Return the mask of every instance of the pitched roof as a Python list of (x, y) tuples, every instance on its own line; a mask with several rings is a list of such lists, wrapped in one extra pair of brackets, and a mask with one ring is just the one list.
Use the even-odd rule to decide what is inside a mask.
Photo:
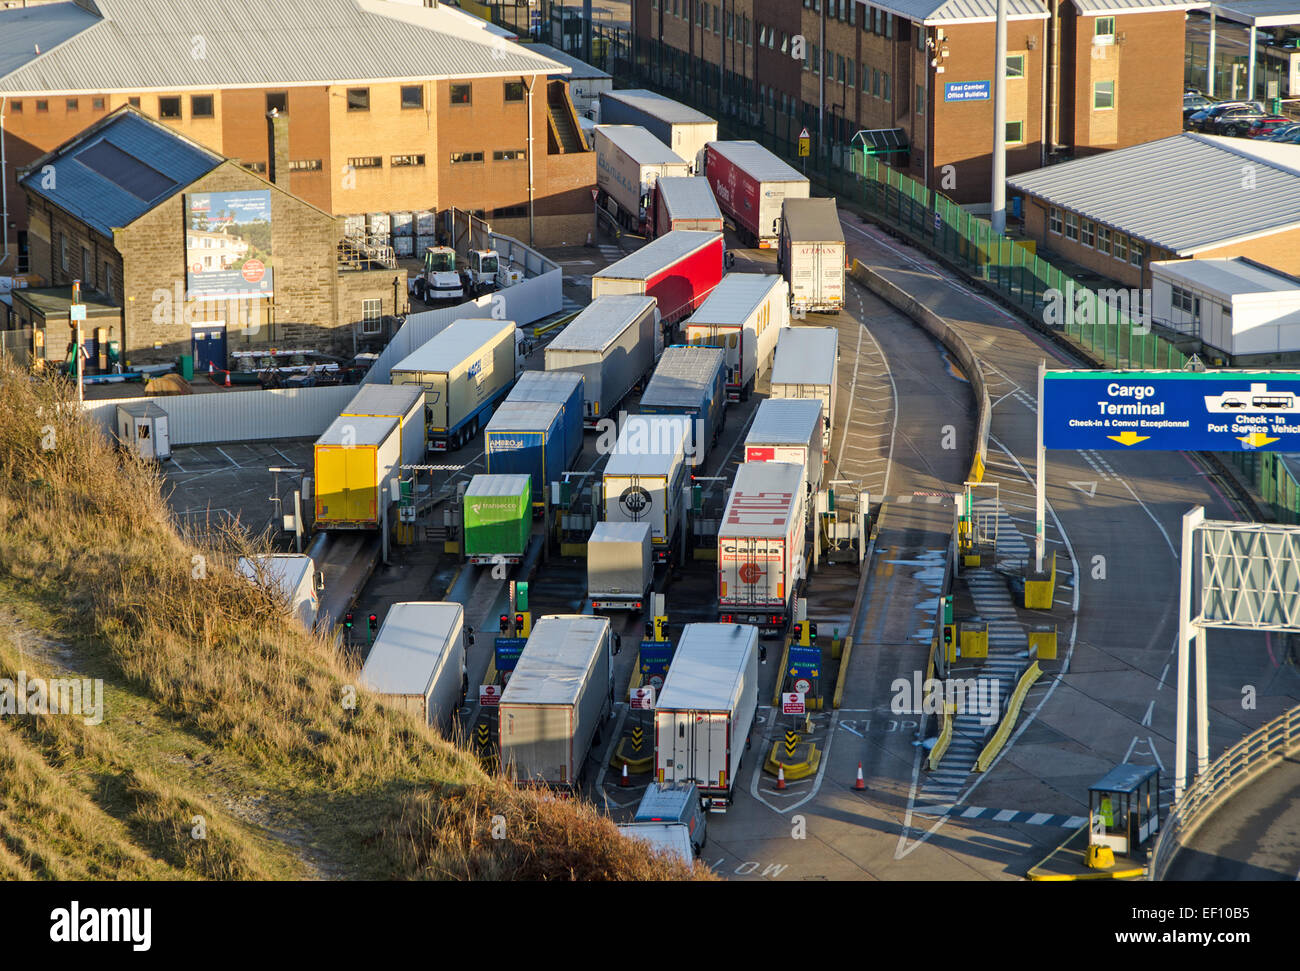
[[(903, 18), (928, 25), (943, 25), (961, 23), (992, 22), (996, 20), (997, 0), (882, 0), (873, 0), (872, 4)], [(1007, 0), (1007, 20), (1046, 19), (1049, 15), (1042, 0)]]
[(1096, 15), (1110, 16), (1114, 14), (1135, 13), (1148, 13), (1206, 8), (1211, 5), (1210, 0), (1073, 0), (1073, 4), (1080, 14), (1086, 17)]
[(27, 190), (46, 199), (111, 239), (115, 228), (123, 228), (222, 163), (225, 159), (128, 107), (119, 109), (29, 166), (19, 183)]
[(1182, 256), (1300, 226), (1300, 146), (1189, 133), (1181, 134), (1009, 177), (1007, 186), (1105, 224)]
[[(444, 5), (429, 9), (385, 0), (82, 0), (0, 12), (0, 94), (96, 93), (287, 86), (568, 73), (568, 68), (502, 36), (502, 32)], [(47, 39), (36, 54), (37, 34)]]

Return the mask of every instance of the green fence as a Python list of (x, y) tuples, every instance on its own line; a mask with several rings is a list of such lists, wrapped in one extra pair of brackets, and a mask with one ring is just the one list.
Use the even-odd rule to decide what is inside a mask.
[(1238, 469), (1272, 511), (1277, 521), (1286, 524), (1300, 524), (1300, 485), (1291, 467), (1280, 453), (1255, 451), (1235, 453), (1220, 453), (1227, 461)]

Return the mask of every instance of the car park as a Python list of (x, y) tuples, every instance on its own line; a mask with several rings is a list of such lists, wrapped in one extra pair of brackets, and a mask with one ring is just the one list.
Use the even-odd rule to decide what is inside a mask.
[(1288, 117), (1279, 115), (1269, 115), (1251, 122), (1240, 134), (1250, 138), (1261, 138), (1266, 137), (1281, 129), (1293, 127), (1293, 123)]
[(1213, 132), (1214, 121), (1225, 113), (1234, 109), (1252, 108), (1262, 114), (1264, 109), (1262, 103), (1239, 101), (1223, 101), (1195, 112), (1187, 120), (1189, 128), (1196, 131)]

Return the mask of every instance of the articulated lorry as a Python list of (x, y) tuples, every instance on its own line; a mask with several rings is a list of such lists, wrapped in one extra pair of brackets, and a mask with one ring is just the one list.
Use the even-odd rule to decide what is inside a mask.
[(631, 125), (602, 125), (595, 128), (598, 200), (622, 227), (638, 233), (646, 233), (650, 227), (652, 194), (657, 180), (663, 177), (687, 177), (690, 173), (688, 163), (642, 127)]
[(265, 554), (239, 558), (236, 569), (251, 581), (262, 585), (284, 598), (291, 612), (309, 631), (316, 625), (319, 606), (319, 594), (323, 587), (323, 575), (317, 570), (311, 557), (303, 554)]
[(667, 328), (693, 313), (720, 282), (723, 274), (725, 250), (723, 235), (718, 233), (676, 230), (658, 238), (613, 264), (600, 270), (592, 278), (592, 298), (621, 293), (656, 297), (662, 324)]
[(397, 417), (347, 416), (336, 418), (314, 444), (314, 507), (316, 528), (320, 530), (381, 530), (392, 502), (388, 480), (400, 477), (402, 457), (401, 423)]
[(647, 604), (653, 582), (653, 542), (649, 523), (611, 522), (605, 521), (597, 523), (587, 543), (587, 557), (588, 595), (593, 611), (642, 611)]
[(812, 399), (767, 398), (759, 404), (744, 443), (743, 462), (782, 462), (803, 466), (805, 474), (805, 482), (809, 491), (819, 491), (823, 478), (826, 451), (823, 445), (823, 407), (820, 401)]
[(692, 466), (701, 465), (723, 426), (727, 404), (726, 385), (726, 353), (722, 348), (676, 345), (666, 349), (640, 400), (640, 411), (647, 415), (679, 415), (689, 420), (688, 452)]
[(724, 214), (733, 220), (743, 240), (760, 248), (775, 248), (779, 237), (781, 212), (784, 198), (809, 198), (809, 180), (774, 154), (755, 141), (715, 141), (707, 144), (704, 151), (705, 175)]
[(448, 731), (457, 710), (463, 705), (468, 687), (466, 660), (466, 639), (472, 643), (473, 631), (465, 626), (461, 604), (444, 602), (400, 602), (390, 607), (377, 634), (360, 676), (361, 687), (377, 696), (383, 704), (409, 712), (425, 724)]
[(567, 450), (569, 441), (581, 431), (581, 418), (575, 411), (566, 413), (562, 405), (551, 402), (531, 402), (507, 401), (500, 405), (485, 429), (485, 452), (487, 471), (494, 474), (511, 473), (528, 475), (531, 479), (534, 503), (544, 504), (549, 483), (561, 480), (569, 465)]
[(636, 416), (624, 418), (614, 450), (605, 467), (602, 483), (604, 519), (609, 522), (650, 523), (655, 563), (667, 563), (683, 537), (683, 488), (687, 478), (685, 447), (689, 433), (689, 420), (678, 416)]
[(506, 402), (537, 402), (554, 403), (561, 406), (562, 425), (565, 431), (564, 451), (566, 468), (572, 467), (582, 449), (584, 433), (584, 407), (585, 379), (581, 372), (568, 370), (524, 370), (507, 397)]
[(778, 265), (789, 285), (791, 309), (798, 313), (815, 312), (839, 313), (844, 304), (846, 256), (845, 241), (835, 200), (828, 198), (789, 198), (784, 201), (778, 253)]
[(655, 298), (637, 295), (598, 296), (553, 339), (544, 352), (546, 372), (575, 372), (583, 378), (583, 427), (595, 429), (602, 418), (614, 416), (618, 406), (632, 389), (648, 377), (663, 351), (663, 336)]
[(701, 176), (688, 178), (674, 177), (662, 177), (656, 181), (653, 193), (653, 224), (650, 228), (653, 236), (658, 237), (675, 230), (722, 232), (724, 228), (723, 216), (707, 180)]
[(834, 328), (791, 326), (782, 331), (778, 341), (770, 381), (770, 397), (776, 398), (811, 399), (821, 401), (823, 409), (823, 446), (828, 455), (831, 445), (836, 400), (838, 348), (838, 333)]
[(600, 92), (600, 117), (603, 124), (621, 124), (642, 126), (690, 165), (690, 174), (694, 174), (700, 153), (706, 144), (718, 138), (718, 126), (716, 120), (695, 109), (646, 89), (623, 89)]
[(469, 562), (476, 565), (515, 564), (521, 562), (528, 548), (533, 523), (531, 476), (518, 474), (478, 474), (472, 478), (463, 496), (462, 517), (464, 552)]
[(781, 329), (789, 326), (789, 288), (781, 277), (769, 274), (729, 273), (684, 325), (684, 336), (689, 345), (724, 348), (726, 354), (728, 400), (735, 401), (750, 397), (757, 379), (769, 369)]

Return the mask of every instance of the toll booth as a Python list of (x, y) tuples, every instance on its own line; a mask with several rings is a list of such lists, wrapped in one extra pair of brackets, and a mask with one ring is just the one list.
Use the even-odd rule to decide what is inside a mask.
[(1121, 764), (1108, 772), (1101, 780), (1089, 787), (1089, 844), (1108, 847), (1118, 854), (1131, 856), (1158, 832), (1161, 811), (1160, 796), (1160, 775), (1158, 767)]

